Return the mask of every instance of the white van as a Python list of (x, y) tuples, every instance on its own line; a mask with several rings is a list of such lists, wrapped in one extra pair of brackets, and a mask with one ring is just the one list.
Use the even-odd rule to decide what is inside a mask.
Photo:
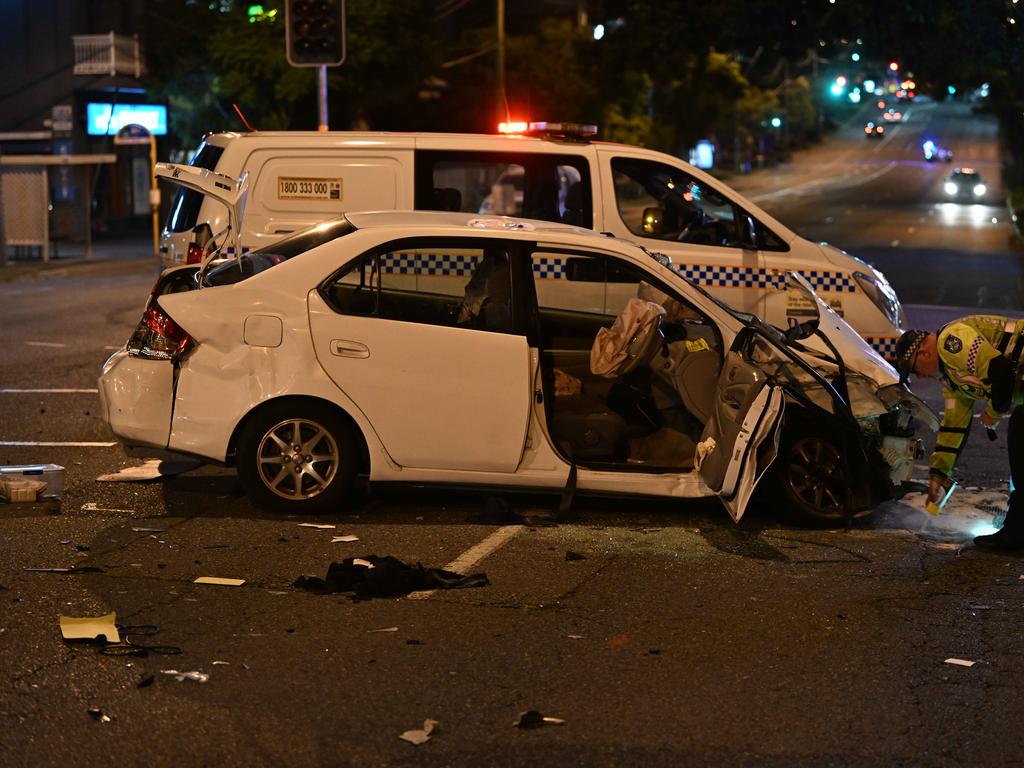
[[(805, 240), (720, 181), (676, 157), (638, 147), (590, 140), (571, 126), (548, 124), (530, 135), (420, 134), (353, 132), (269, 132), (209, 134), (203, 141), (190, 164), (236, 178), (247, 172), (249, 189), (239, 239), (243, 251), (263, 247), (290, 233), (348, 211), (420, 209), (508, 215), (572, 224), (623, 237), (670, 256), (678, 272), (735, 308), (756, 314), (783, 329), (816, 312), (804, 295), (786, 288), (785, 274), (790, 270), (801, 272), (824, 302), (860, 332), (883, 356), (891, 359), (904, 321), (901, 305), (885, 277), (866, 263), (835, 248)], [(201, 262), (212, 244), (226, 245), (227, 208), (194, 189), (178, 189), (161, 240), (163, 266)], [(546, 278), (566, 279), (556, 268)]]

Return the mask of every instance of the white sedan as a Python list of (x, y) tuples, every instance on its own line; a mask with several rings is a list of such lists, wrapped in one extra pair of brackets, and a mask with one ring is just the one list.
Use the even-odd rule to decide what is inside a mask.
[(337, 510), (360, 473), (372, 480), (688, 497), (718, 495), (737, 521), (761, 478), (767, 477), (765, 497), (808, 519), (833, 520), (867, 513), (907, 477), (920, 446), (913, 433), (921, 417), (935, 426), (934, 414), (899, 383), (897, 374), (796, 275), (765, 288), (787, 293), (795, 321), (786, 333), (733, 310), (683, 278), (666, 257), (622, 240), (569, 226), (501, 217), (453, 213), (350, 213), (235, 259), (164, 272), (132, 338), (104, 364), (100, 385), (104, 417), (125, 446), (166, 450), (235, 466), (254, 503), (288, 513)]

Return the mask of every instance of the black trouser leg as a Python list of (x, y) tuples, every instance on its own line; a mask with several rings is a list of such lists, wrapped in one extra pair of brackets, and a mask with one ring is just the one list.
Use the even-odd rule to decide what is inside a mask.
[(1004, 526), (1012, 520), (1015, 526), (1024, 525), (1024, 512), (1019, 509), (1024, 501), (1024, 406), (1016, 406), (1013, 411), (1010, 418), (1006, 436), (1008, 457), (1012, 484), (1015, 490), (1011, 495)]

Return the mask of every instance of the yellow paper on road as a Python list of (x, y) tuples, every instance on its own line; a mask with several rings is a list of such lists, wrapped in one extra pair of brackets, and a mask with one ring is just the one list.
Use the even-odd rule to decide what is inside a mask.
[(199, 584), (203, 584), (229, 586), (240, 586), (245, 583), (245, 579), (238, 579), (214, 577), (205, 576), (203, 577), (199, 577), (194, 580), (194, 583)]
[(99, 617), (80, 617), (58, 616), (62, 635), (65, 640), (93, 640), (102, 635), (108, 643), (120, 643), (121, 641), (116, 625), (116, 613), (112, 613)]

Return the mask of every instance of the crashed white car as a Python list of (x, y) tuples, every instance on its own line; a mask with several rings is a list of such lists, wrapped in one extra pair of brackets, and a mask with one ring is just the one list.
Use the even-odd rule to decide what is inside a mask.
[(922, 417), (935, 426), (935, 414), (898, 383), (897, 373), (795, 275), (788, 288), (807, 310), (805, 322), (782, 331), (724, 305), (681, 276), (666, 257), (620, 239), (565, 225), (465, 213), (351, 212), (243, 256), (164, 272), (130, 341), (105, 363), (99, 384), (105, 420), (125, 446), (162, 449), (235, 466), (253, 502), (287, 513), (337, 510), (360, 473), (373, 480), (682, 497), (719, 496), (737, 521), (762, 478), (765, 498), (808, 519), (831, 520), (865, 514), (907, 478), (920, 445), (913, 434)]

